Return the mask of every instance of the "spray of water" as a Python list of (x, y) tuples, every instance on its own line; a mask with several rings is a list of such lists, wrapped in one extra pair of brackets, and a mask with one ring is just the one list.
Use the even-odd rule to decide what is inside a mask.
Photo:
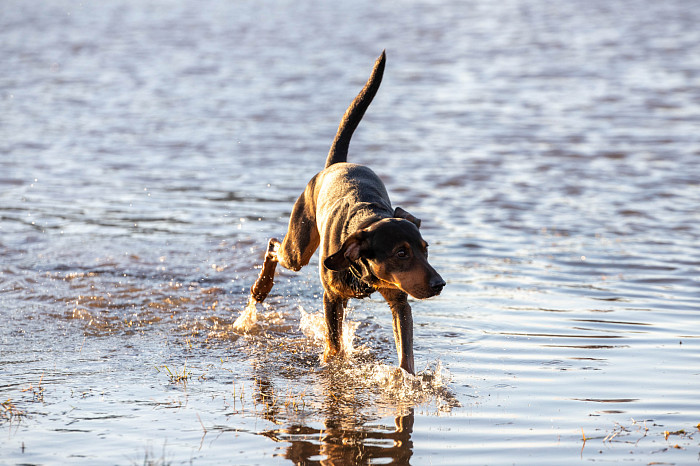
[(390, 401), (416, 404), (434, 402), (440, 411), (449, 411), (460, 404), (448, 387), (451, 377), (449, 371), (443, 367), (442, 362), (437, 360), (415, 375), (410, 374), (404, 370), (395, 366), (384, 364), (361, 365), (353, 367), (350, 371), (353, 377), (368, 381), (370, 385), (381, 388), (382, 396)]
[(250, 333), (258, 327), (258, 313), (257, 308), (258, 302), (251, 298), (246, 307), (241, 313), (234, 323), (232, 327), (233, 330), (239, 333)]
[[(396, 366), (382, 363), (371, 357), (367, 358), (363, 347), (355, 348), (353, 343), (359, 323), (345, 319), (343, 326), (343, 349), (347, 362), (333, 369), (345, 372), (345, 378), (372, 390), (378, 390), (387, 401), (413, 404), (435, 402), (440, 411), (449, 411), (460, 404), (448, 388), (451, 378), (449, 371), (437, 360), (415, 375), (411, 375), (404, 370)], [(325, 320), (322, 312), (307, 312), (300, 306), (301, 319), (299, 325), (301, 331), (310, 339), (319, 345), (323, 345), (326, 337), (326, 329)]]
[[(308, 313), (304, 310), (302, 306), (298, 306), (301, 315), (299, 327), (303, 334), (318, 344), (322, 345), (325, 341), (327, 333), (326, 327), (325, 318), (322, 312)], [(342, 348), (346, 357), (352, 357), (356, 350), (353, 345), (356, 331), (360, 322), (355, 322), (348, 319), (344, 319), (343, 324), (343, 329)]]

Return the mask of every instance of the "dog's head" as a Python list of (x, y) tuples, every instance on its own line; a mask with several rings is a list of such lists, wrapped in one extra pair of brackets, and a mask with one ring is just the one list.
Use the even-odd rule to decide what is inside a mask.
[(380, 287), (397, 288), (418, 299), (423, 299), (438, 295), (445, 285), (444, 280), (428, 262), (428, 246), (419, 231), (420, 221), (401, 209), (401, 218), (385, 218), (355, 232), (346, 239), (339, 250), (324, 260), (324, 266), (330, 270), (339, 271), (349, 268), (351, 264), (362, 258), (366, 259), (371, 271), (381, 282)]

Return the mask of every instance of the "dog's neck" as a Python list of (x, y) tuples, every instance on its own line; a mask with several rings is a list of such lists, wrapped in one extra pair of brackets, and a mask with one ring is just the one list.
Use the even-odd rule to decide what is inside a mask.
[[(345, 229), (345, 237), (370, 226), (375, 223), (385, 218), (391, 217), (393, 212), (390, 206), (386, 206), (374, 203), (362, 202), (353, 206), (352, 210), (348, 216), (348, 222)], [(360, 258), (358, 261), (353, 262), (348, 271), (346, 277), (347, 283), (353, 291), (356, 298), (362, 298), (370, 296), (377, 289), (375, 287), (379, 280), (372, 272), (371, 269), (365, 259)]]
[(370, 296), (376, 289), (375, 285), (378, 280), (373, 274), (369, 266), (363, 258), (357, 261), (352, 263), (349, 269), (349, 274), (348, 278), (350, 287), (353, 291), (355, 295), (355, 298), (362, 298)]

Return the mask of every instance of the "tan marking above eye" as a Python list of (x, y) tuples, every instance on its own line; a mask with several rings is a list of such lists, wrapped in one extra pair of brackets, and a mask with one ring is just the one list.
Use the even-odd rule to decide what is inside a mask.
[[(403, 243), (395, 248), (393, 253), (401, 258), (410, 257), (412, 251), (410, 245), (407, 243)], [(407, 254), (404, 256), (399, 256), (400, 252), (404, 252)]]

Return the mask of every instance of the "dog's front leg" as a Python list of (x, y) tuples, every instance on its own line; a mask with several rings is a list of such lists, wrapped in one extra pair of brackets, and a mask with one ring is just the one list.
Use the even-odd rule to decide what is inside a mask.
[(330, 361), (333, 357), (342, 352), (342, 328), (344, 316), (344, 310), (347, 300), (337, 297), (326, 291), (323, 298), (324, 313), (327, 327), (327, 333), (326, 346), (324, 352), (323, 359), (324, 363)]
[(411, 308), (407, 300), (407, 295), (404, 291), (396, 290), (380, 289), (379, 291), (388, 303), (392, 312), (393, 330), (397, 352), (399, 360), (399, 366), (411, 374), (415, 374), (413, 348), (413, 324)]

